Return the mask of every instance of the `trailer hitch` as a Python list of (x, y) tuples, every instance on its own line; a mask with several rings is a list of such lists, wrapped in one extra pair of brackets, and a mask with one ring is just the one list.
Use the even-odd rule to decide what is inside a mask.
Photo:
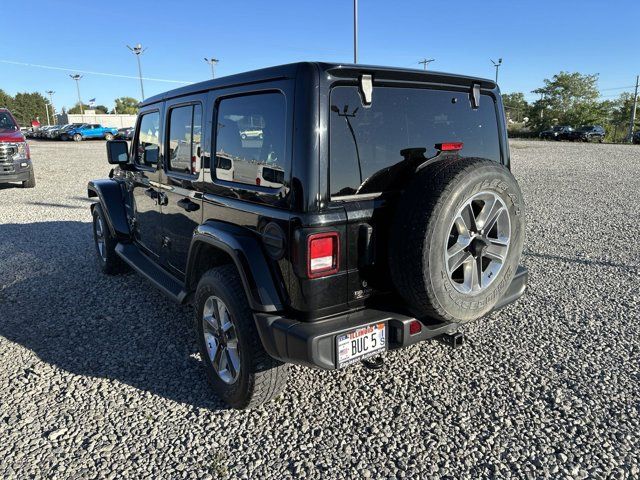
[(447, 333), (437, 336), (436, 339), (442, 343), (449, 346), (454, 349), (463, 346), (465, 337), (463, 332), (459, 331), (454, 333), (448, 334)]

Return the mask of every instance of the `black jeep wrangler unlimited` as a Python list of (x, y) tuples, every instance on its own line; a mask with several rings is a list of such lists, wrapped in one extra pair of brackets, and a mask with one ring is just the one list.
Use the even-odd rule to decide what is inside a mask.
[(147, 99), (141, 105), (131, 150), (123, 140), (108, 142), (109, 163), (117, 165), (107, 179), (89, 182), (88, 195), (99, 199), (91, 208), (98, 261), (105, 273), (113, 274), (131, 267), (176, 301), (194, 304), (199, 346), (209, 380), (218, 396), (236, 409), (257, 405), (277, 395), (285, 384), (288, 362), (332, 370), (437, 336), (456, 333), (458, 327), (522, 296), (528, 274), (518, 266), (524, 234), (522, 194), (509, 169), (509, 153), (501, 97), (494, 81), (432, 72), (357, 65), (297, 63), (202, 82)]

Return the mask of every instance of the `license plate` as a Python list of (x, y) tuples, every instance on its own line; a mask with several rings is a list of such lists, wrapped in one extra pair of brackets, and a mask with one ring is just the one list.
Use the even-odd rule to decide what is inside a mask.
[(375, 355), (379, 352), (386, 349), (386, 323), (382, 323), (374, 324), (359, 328), (352, 331), (341, 334), (336, 336), (337, 364), (338, 368), (342, 368)]

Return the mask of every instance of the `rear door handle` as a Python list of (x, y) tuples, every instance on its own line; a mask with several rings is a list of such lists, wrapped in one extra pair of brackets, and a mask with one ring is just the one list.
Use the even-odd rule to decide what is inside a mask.
[(178, 206), (188, 212), (190, 212), (197, 211), (200, 207), (197, 203), (193, 202), (188, 198), (184, 198), (177, 202)]

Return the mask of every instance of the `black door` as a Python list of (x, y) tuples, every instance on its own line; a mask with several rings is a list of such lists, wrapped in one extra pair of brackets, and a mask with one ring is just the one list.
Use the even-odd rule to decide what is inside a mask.
[(161, 136), (160, 125), (161, 112), (156, 110), (154, 111), (142, 112), (139, 118), (132, 152), (134, 158), (135, 170), (130, 177), (130, 185), (132, 198), (133, 228), (135, 241), (147, 252), (155, 256), (159, 255), (162, 242), (159, 199), (160, 173), (159, 166), (161, 157), (160, 148), (160, 140)]
[(182, 98), (179, 103), (167, 103), (164, 172), (159, 197), (159, 202), (162, 215), (163, 243), (161, 258), (164, 265), (180, 277), (185, 272), (188, 253), (194, 230), (202, 221), (202, 195), (195, 189), (194, 184), (197, 180), (201, 169), (202, 104), (195, 98), (190, 97), (187, 102)]

